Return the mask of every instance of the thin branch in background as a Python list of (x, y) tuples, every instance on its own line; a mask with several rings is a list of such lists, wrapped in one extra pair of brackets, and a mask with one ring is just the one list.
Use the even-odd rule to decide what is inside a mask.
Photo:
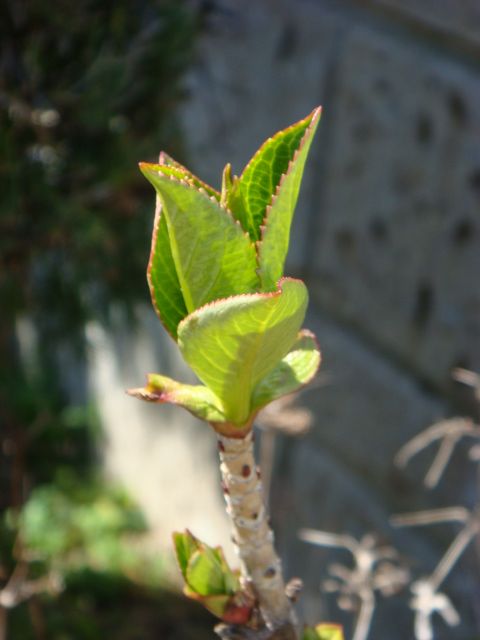
[(369, 633), (374, 612), (376, 604), (375, 597), (373, 590), (365, 587), (360, 595), (362, 603), (357, 618), (354, 634), (352, 640), (363, 640), (367, 638)]
[[(460, 505), (448, 508), (438, 509), (396, 515), (390, 519), (394, 526), (422, 526), (434, 524), (458, 522), (463, 526), (429, 576), (414, 581), (410, 586), (413, 597), (409, 604), (414, 614), (414, 632), (416, 640), (434, 640), (433, 615), (439, 614), (449, 627), (457, 626), (460, 622), (460, 617), (447, 595), (438, 591), (467, 548), (480, 531), (480, 514), (478, 508), (471, 511)], [(450, 460), (458, 442), (466, 437), (480, 438), (480, 427), (470, 419), (454, 418), (433, 425), (408, 442), (397, 454), (395, 461), (398, 466), (405, 467), (413, 456), (436, 441), (440, 441), (440, 447), (426, 474), (424, 481), (429, 488), (435, 487), (440, 480)], [(454, 379), (475, 389), (476, 398), (480, 401), (480, 375), (464, 369), (455, 369), (453, 373)], [(471, 460), (480, 464), (480, 443), (475, 443), (470, 446), (467, 456)]]
[(308, 408), (296, 406), (298, 397), (324, 385), (326, 380), (325, 376), (317, 376), (316, 380), (308, 386), (292, 394), (282, 397), (266, 406), (257, 417), (256, 424), (261, 428), (260, 457), (260, 466), (265, 500), (268, 504), (270, 493), (270, 489), (274, 463), (276, 434), (280, 433), (290, 436), (303, 436), (309, 431), (313, 422), (313, 414)]
[(480, 402), (480, 375), (472, 371), (466, 369), (460, 368), (455, 368), (452, 372), (453, 379), (464, 384), (469, 387), (473, 388), (475, 392), (476, 399)]
[(32, 623), (37, 640), (43, 640), (46, 638), (42, 613), (41, 609), (35, 599), (36, 596), (43, 593), (49, 593), (53, 595), (60, 593), (63, 589), (63, 583), (59, 575), (53, 572), (36, 579), (28, 579), (28, 565), (25, 563), (19, 563), (15, 568), (8, 582), (0, 591), (0, 640), (7, 640), (8, 611), (24, 602), (28, 602)]
[(410, 586), (413, 597), (408, 604), (414, 613), (414, 630), (416, 640), (433, 640), (434, 636), (433, 623), (433, 615), (438, 613), (449, 627), (457, 626), (460, 622), (460, 618), (447, 595), (439, 591), (440, 587), (446, 579), (468, 546), (480, 530), (480, 519), (477, 511), (471, 512), (461, 506), (442, 509), (410, 513), (394, 516), (391, 520), (395, 526), (421, 526), (442, 523), (460, 522), (464, 525), (430, 575), (413, 582)]
[(376, 605), (376, 593), (379, 592), (382, 596), (387, 597), (395, 594), (407, 584), (410, 577), (407, 569), (398, 565), (398, 554), (392, 546), (377, 546), (376, 538), (371, 534), (367, 534), (359, 541), (349, 534), (338, 534), (310, 529), (300, 529), (299, 538), (306, 542), (324, 547), (345, 549), (351, 554), (354, 562), (353, 568), (339, 563), (329, 565), (330, 578), (325, 581), (323, 590), (338, 593), (337, 602), (340, 607), (346, 610), (358, 610), (354, 633), (352, 640), (366, 640), (369, 634)]
[(471, 514), (469, 510), (461, 506), (450, 507), (407, 513), (394, 515), (390, 519), (391, 524), (398, 527), (409, 526), (420, 526), (438, 523), (455, 522), (466, 523), (469, 519)]
[(354, 537), (347, 534), (338, 534), (305, 528), (299, 531), (298, 536), (303, 541), (320, 546), (334, 548), (343, 548), (349, 550), (354, 556), (357, 551), (359, 542)]
[(439, 614), (448, 626), (457, 626), (460, 622), (460, 618), (447, 595), (439, 591), (441, 585), (446, 579), (468, 546), (480, 530), (480, 520), (476, 512), (470, 512), (461, 506), (399, 515), (392, 518), (392, 524), (399, 526), (422, 526), (441, 523), (462, 522), (464, 525), (430, 575), (413, 582), (410, 586), (413, 597), (408, 604), (414, 613), (414, 631), (416, 640), (433, 640), (434, 636), (433, 625), (433, 617), (435, 613)]
[(28, 600), (35, 595), (48, 592), (48, 593), (57, 594), (61, 592), (63, 588), (63, 584), (59, 574), (53, 571), (46, 575), (36, 579), (28, 579), (28, 563), (22, 562), (17, 564), (7, 583), (0, 591), (0, 607), (7, 610), (11, 609)]
[(480, 530), (480, 523), (477, 514), (472, 514), (472, 518), (459, 533), (450, 546), (445, 554), (437, 565), (430, 578), (433, 586), (437, 588), (441, 585), (455, 565), (465, 550)]
[(433, 524), (455, 522), (462, 522), (464, 525), (441, 559), (428, 579), (435, 589), (439, 588), (453, 568), (469, 544), (480, 530), (480, 519), (479, 515), (476, 511), (470, 512), (466, 509), (462, 507), (453, 507), (451, 508), (441, 509), (394, 516), (390, 521), (396, 526), (423, 526)]
[(411, 584), (411, 591), (413, 596), (409, 603), (410, 607), (414, 613), (414, 632), (416, 640), (434, 640), (433, 617), (435, 613), (440, 615), (444, 620), (447, 625), (451, 627), (456, 626), (460, 623), (460, 617), (447, 595), (436, 590), (429, 579), (419, 579)]
[(399, 450), (394, 459), (395, 464), (404, 469), (413, 457), (428, 446), (440, 440), (441, 444), (432, 464), (429, 468), (424, 480), (425, 485), (429, 488), (434, 488), (438, 483), (449, 462), (458, 442), (465, 437), (480, 438), (480, 427), (470, 419), (464, 418), (453, 418), (433, 425), (425, 430), (408, 442)]
[(455, 434), (447, 434), (442, 440), (436, 456), (425, 477), (424, 482), (428, 488), (433, 488), (437, 485), (447, 466), (453, 454), (457, 443), (462, 437)]
[(63, 589), (63, 582), (60, 575), (52, 569), (48, 574), (35, 579), (29, 579), (29, 559), (26, 555), (20, 535), (17, 535), (14, 545), (14, 555), (18, 560), (5, 585), (0, 590), (0, 640), (7, 640), (8, 611), (25, 602), (29, 602), (29, 607), (32, 623), (37, 640), (44, 640), (45, 634), (42, 612), (38, 602), (35, 602), (35, 597), (42, 593), (59, 594)]

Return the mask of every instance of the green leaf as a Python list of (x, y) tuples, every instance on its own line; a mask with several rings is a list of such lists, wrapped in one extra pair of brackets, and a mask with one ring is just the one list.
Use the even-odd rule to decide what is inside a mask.
[(200, 595), (222, 595), (226, 593), (225, 586), (225, 582), (222, 567), (213, 549), (206, 546), (195, 552), (190, 559), (187, 567), (186, 578), (186, 582), (191, 589)]
[(221, 566), (224, 578), (225, 593), (232, 595), (236, 594), (240, 590), (239, 573), (238, 571), (232, 571), (229, 566), (225, 558), (223, 550), (221, 547), (216, 547), (214, 550), (216, 553)]
[(259, 281), (256, 272), (256, 252), (248, 237), (227, 211), (205, 193), (171, 176), (166, 175), (162, 165), (150, 165), (142, 163), (141, 167), (144, 174), (153, 184), (163, 204), (163, 214), (166, 220), (171, 251), (186, 307), (190, 313), (208, 302), (231, 295), (252, 292), (258, 289)]
[(321, 624), (315, 627), (318, 640), (344, 640), (343, 628), (339, 625), (331, 624)]
[(288, 252), (291, 222), (297, 201), (306, 159), (320, 118), (320, 109), (316, 109), (304, 122), (307, 126), (302, 130), (303, 134), (289, 162), (282, 172), (272, 199), (268, 204), (258, 250), (259, 260), (259, 273), (263, 290), (270, 290), (282, 275), (285, 261)]
[(305, 627), (303, 633), (302, 640), (344, 640), (343, 630), (341, 626), (333, 624), (319, 624), (314, 629), (310, 627)]
[(199, 549), (199, 541), (187, 529), (184, 533), (174, 532), (172, 536), (174, 543), (177, 560), (184, 579), (186, 580), (188, 564), (192, 555)]
[(214, 548), (202, 542), (187, 530), (183, 533), (174, 532), (173, 537), (177, 559), (189, 591), (200, 596), (221, 595), (233, 596), (240, 590), (240, 584), (238, 578), (228, 565), (224, 556), (223, 551), (220, 547)]
[(232, 187), (231, 165), (229, 162), (224, 168), (222, 175), (222, 180), (221, 197), (220, 201), (222, 206), (228, 208), (227, 204), (228, 200)]
[(264, 143), (246, 166), (239, 180), (239, 187), (245, 211), (244, 218), (241, 223), (255, 241), (260, 239), (260, 229), (266, 214), (266, 208), (270, 203), (283, 175), (287, 170), (307, 130), (314, 119), (318, 119), (319, 110), (316, 110), (306, 118), (278, 133)]
[(182, 165), (164, 152), (161, 152), (159, 160), (159, 164), (171, 169), (173, 175), (179, 179), (184, 180), (188, 182), (198, 189), (204, 189), (210, 197), (211, 195), (220, 202), (220, 193), (215, 189), (203, 181)]
[(304, 318), (308, 297), (307, 289), (302, 281), (286, 278), (281, 280), (276, 292), (236, 296), (207, 305), (188, 316), (180, 324), (178, 330), (178, 344), (186, 361), (204, 384), (208, 386), (221, 401), (227, 419), (237, 425), (245, 425), (251, 414), (252, 392), (259, 381), (263, 379), (291, 349)]
[(165, 403), (175, 404), (184, 408), (197, 417), (208, 422), (223, 422), (226, 420), (222, 406), (220, 401), (214, 393), (207, 387), (200, 385), (190, 385), (184, 384), (162, 375), (158, 374), (149, 374), (147, 377), (147, 386), (143, 388), (129, 389), (128, 394), (150, 402)]
[(170, 242), (165, 218), (162, 214), (160, 200), (157, 195), (157, 200), (151, 251), (147, 272), (147, 278), (154, 307), (160, 319), (173, 338), (177, 338), (177, 327), (179, 323), (188, 313), (183, 297), (173, 258), (170, 247)]
[(274, 400), (297, 390), (311, 381), (319, 368), (321, 357), (317, 342), (314, 335), (307, 330), (302, 330), (292, 348), (276, 367), (264, 378), (258, 382), (253, 392), (252, 405), (252, 410), (258, 410)]
[[(238, 220), (244, 230), (249, 232), (250, 228), (248, 217), (240, 187), (240, 179), (236, 176), (231, 176), (231, 165), (227, 164), (224, 169), (222, 176), (222, 186), (221, 201), (222, 205), (230, 211), (235, 219)], [(250, 232), (251, 241), (255, 241), (255, 236), (254, 238)]]
[(222, 620), (228, 610), (233, 596), (223, 594), (202, 596), (191, 589), (187, 586), (185, 586), (183, 591), (187, 597), (198, 602), (214, 615)]
[[(170, 241), (165, 216), (161, 216), (161, 200), (157, 195), (157, 200), (151, 251), (147, 274), (147, 278), (154, 307), (160, 319), (174, 339), (176, 339), (178, 323), (188, 314), (183, 297), (170, 246)], [(220, 199), (219, 193), (165, 153), (161, 152), (158, 165), (150, 165), (156, 167), (166, 175), (171, 175), (187, 182), (198, 189), (203, 188), (208, 195)]]

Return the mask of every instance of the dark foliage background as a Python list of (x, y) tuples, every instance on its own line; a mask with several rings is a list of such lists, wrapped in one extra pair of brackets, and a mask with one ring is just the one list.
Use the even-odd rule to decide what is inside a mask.
[[(124, 638), (147, 637), (190, 637), (186, 629), (178, 636), (165, 615), (151, 614), (151, 596), (134, 591), (133, 583), (154, 583), (158, 574), (141, 571), (149, 563), (122, 546), (122, 536), (138, 534), (146, 529), (140, 513), (125, 495), (95, 479), (92, 470), (95, 411), (88, 405), (82, 368), (85, 356), (84, 327), (90, 317), (108, 323), (110, 304), (119, 303), (127, 309), (148, 296), (144, 281), (151, 223), (149, 188), (135, 167), (138, 160), (154, 158), (162, 147), (181, 156), (181, 142), (173, 111), (181, 96), (180, 80), (191, 59), (202, 18), (197, 9), (181, 1), (54, 2), (6, 0), (0, 4), (0, 588), (8, 584), (21, 602), (21, 589), (48, 577), (45, 591), (58, 591), (49, 581), (53, 574), (66, 584), (62, 594), (29, 598), (9, 611), (0, 607), (0, 638)], [(137, 620), (141, 609), (143, 623), (125, 625), (124, 599), (131, 601), (131, 620)]]

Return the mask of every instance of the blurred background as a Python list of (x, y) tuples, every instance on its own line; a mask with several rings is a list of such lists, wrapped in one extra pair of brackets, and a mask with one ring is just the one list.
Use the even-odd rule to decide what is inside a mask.
[[(0, 640), (213, 639), (211, 616), (180, 598), (170, 548), (170, 532), (187, 527), (211, 544), (222, 543), (232, 558), (216, 463), (215, 439), (205, 426), (178, 410), (143, 404), (124, 395), (124, 389), (143, 384), (145, 372), (156, 371), (187, 381), (193, 379), (152, 311), (145, 279), (155, 195), (135, 166), (139, 160), (154, 161), (162, 148), (216, 187), (226, 160), (237, 174), (265, 138), (322, 105), (325, 109), (308, 165), (297, 212), (287, 272), (305, 278), (312, 296), (306, 325), (317, 333), (323, 353), (323, 367), (312, 388), (260, 418), (262, 460), (267, 479), (271, 470), (271, 510), (287, 576), (301, 575), (305, 583), (299, 613), (312, 623), (321, 618), (344, 622), (348, 639), (354, 631), (355, 612), (340, 610), (335, 596), (319, 591), (333, 561), (353, 567), (349, 553), (308, 545), (297, 537), (301, 526), (361, 537), (374, 532), (381, 544), (393, 545), (413, 578), (431, 573), (460, 530), (460, 524), (442, 523), (426, 528), (395, 529), (388, 518), (394, 513), (459, 505), (473, 511), (479, 502), (474, 466), (465, 443), (460, 443), (436, 488), (429, 491), (422, 482), (436, 451), (431, 447), (404, 470), (394, 466), (395, 453), (409, 440), (439, 419), (461, 415), (478, 420), (478, 404), (469, 386), (451, 379), (456, 366), (480, 372), (480, 5), (474, 0), (271, 0), (56, 2), (54, 10), (38, 0), (3, 0), (0, 13)], [(462, 620), (453, 629), (435, 617), (435, 638), (470, 640), (480, 637), (480, 568), (474, 542), (464, 551), (442, 587)], [(408, 584), (391, 597), (379, 594), (369, 638), (415, 638)]]

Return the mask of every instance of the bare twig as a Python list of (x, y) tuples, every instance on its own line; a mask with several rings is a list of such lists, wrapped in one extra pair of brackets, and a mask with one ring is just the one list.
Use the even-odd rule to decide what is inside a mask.
[(428, 446), (439, 440), (446, 440), (447, 444), (441, 446), (426, 476), (425, 481), (430, 488), (436, 485), (450, 459), (456, 445), (458, 441), (464, 437), (473, 437), (480, 438), (480, 427), (474, 424), (473, 420), (461, 418), (454, 418), (437, 423), (426, 429), (404, 445), (395, 456), (394, 461), (397, 466), (404, 468), (415, 455)]
[(420, 526), (439, 523), (454, 522), (458, 522), (465, 523), (470, 517), (470, 512), (466, 508), (459, 506), (428, 510), (395, 515), (390, 518), (391, 525), (399, 527), (408, 526)]
[(433, 524), (452, 522), (460, 522), (464, 525), (436, 566), (430, 576), (423, 578), (412, 583), (411, 588), (413, 595), (410, 605), (415, 615), (415, 636), (417, 640), (433, 640), (433, 623), (432, 618), (434, 613), (440, 614), (448, 626), (454, 626), (460, 623), (459, 616), (448, 597), (438, 590), (452, 570), (468, 546), (480, 530), (480, 517), (476, 511), (471, 512), (462, 507), (452, 507), (450, 508), (433, 510), (399, 515), (392, 518), (392, 523), (398, 526), (421, 526)]
[(450, 546), (440, 561), (431, 575), (430, 580), (434, 588), (438, 589), (455, 565), (463, 553), (480, 529), (480, 522), (475, 514), (466, 525), (459, 533)]
[(322, 531), (304, 528), (298, 532), (298, 537), (303, 541), (321, 546), (335, 548), (344, 548), (350, 551), (354, 556), (357, 551), (359, 544), (357, 540), (348, 534), (338, 534)]
[(461, 438), (461, 436), (454, 434), (448, 434), (443, 438), (436, 456), (425, 477), (424, 482), (428, 488), (433, 488), (437, 485), (447, 466), (455, 449), (457, 443)]
[(452, 372), (452, 376), (455, 380), (475, 389), (480, 392), (480, 375), (472, 371), (466, 369), (460, 368), (455, 368)]
[(414, 624), (414, 631), (416, 640), (433, 640), (434, 636), (433, 627), (433, 616), (436, 612), (442, 616), (447, 625), (452, 626), (457, 626), (460, 622), (460, 618), (449, 598), (443, 593), (437, 591), (434, 587), (429, 579), (420, 579), (411, 584), (411, 589), (413, 596), (410, 602), (410, 606), (415, 615)]
[(368, 636), (376, 604), (373, 589), (365, 588), (360, 595), (360, 599), (361, 603), (353, 637), (352, 640), (365, 640)]
[(28, 565), (22, 564), (17, 566), (7, 584), (0, 592), (0, 607), (7, 609), (12, 609), (37, 594), (46, 592), (57, 593), (61, 591), (62, 587), (62, 582), (58, 574), (52, 573), (33, 580), (27, 580)]
[[(480, 514), (478, 510), (471, 511), (461, 506), (454, 507), (401, 514), (392, 517), (391, 522), (396, 526), (422, 526), (441, 523), (457, 522), (463, 525), (458, 533), (430, 575), (415, 581), (410, 585), (413, 597), (409, 604), (415, 615), (414, 628), (416, 640), (434, 640), (433, 622), (433, 614), (438, 613), (448, 626), (457, 626), (460, 622), (460, 617), (447, 595), (438, 590), (446, 579), (470, 543), (480, 531)], [(445, 470), (459, 441), (466, 437), (480, 438), (480, 426), (469, 419), (453, 418), (433, 425), (405, 444), (397, 454), (395, 461), (398, 466), (405, 467), (413, 456), (436, 441), (441, 441), (440, 447), (423, 481), (430, 489), (437, 485)], [(476, 398), (480, 401), (480, 376), (464, 369), (454, 369), (453, 378), (475, 389)], [(480, 444), (476, 443), (470, 446), (468, 457), (473, 461), (480, 462)]]
[(337, 534), (309, 529), (301, 529), (298, 536), (304, 541), (321, 546), (342, 548), (350, 552), (354, 561), (353, 568), (337, 563), (330, 565), (329, 572), (331, 577), (324, 585), (326, 590), (339, 593), (338, 602), (340, 607), (349, 610), (355, 609), (357, 603), (358, 613), (354, 633), (352, 640), (366, 640), (369, 633), (376, 605), (376, 591), (388, 597), (408, 583), (409, 577), (408, 571), (400, 567), (393, 562), (398, 556), (394, 548), (389, 546), (378, 546), (373, 535), (367, 534), (359, 541), (347, 534)]

